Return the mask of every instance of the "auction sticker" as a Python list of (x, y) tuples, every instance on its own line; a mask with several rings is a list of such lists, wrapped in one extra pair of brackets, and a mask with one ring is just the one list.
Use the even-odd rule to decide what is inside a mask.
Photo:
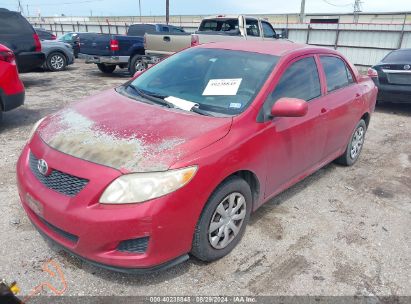
[(205, 96), (232, 96), (236, 95), (242, 80), (241, 78), (236, 78), (238, 79), (210, 79), (202, 95)]

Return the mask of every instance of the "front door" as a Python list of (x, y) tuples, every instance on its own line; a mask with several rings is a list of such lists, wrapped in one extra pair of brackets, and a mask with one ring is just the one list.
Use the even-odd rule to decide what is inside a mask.
[(326, 129), (323, 124), (324, 100), (321, 93), (321, 85), (316, 60), (312, 55), (305, 57), (301, 57), (290, 62), (275, 88), (263, 106), (265, 111), (269, 111), (274, 103), (282, 97), (299, 98), (308, 102), (308, 113), (303, 117), (274, 117), (267, 125), (264, 136), (267, 142), (268, 166), (266, 197), (270, 196), (294, 183), (296, 179), (300, 177), (318, 164), (322, 157), (326, 139)]

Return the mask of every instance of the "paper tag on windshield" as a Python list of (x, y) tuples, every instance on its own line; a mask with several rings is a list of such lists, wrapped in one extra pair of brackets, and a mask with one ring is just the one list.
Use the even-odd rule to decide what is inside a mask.
[(241, 83), (242, 79), (238, 77), (238, 79), (210, 79), (202, 95), (205, 96), (232, 96), (236, 95)]
[(170, 96), (163, 99), (166, 100), (166, 101), (171, 103), (174, 105), (178, 108), (186, 111), (190, 111), (193, 107), (198, 107), (198, 104), (193, 102), (178, 98), (176, 97)]

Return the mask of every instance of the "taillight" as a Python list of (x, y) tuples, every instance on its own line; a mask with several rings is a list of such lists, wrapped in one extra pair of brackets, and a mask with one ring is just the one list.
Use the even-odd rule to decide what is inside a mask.
[(113, 39), (111, 39), (110, 42), (110, 50), (113, 51), (117, 51), (121, 48), (119, 48), (119, 44), (117, 40)]
[(57, 36), (53, 34), (51, 36), (51, 40), (56, 40), (57, 38)]
[(192, 47), (196, 46), (200, 44), (199, 37), (198, 35), (191, 35), (191, 47)]
[(144, 39), (143, 44), (144, 44), (144, 48), (147, 49), (147, 42), (146, 35), (144, 35)]
[(35, 52), (41, 52), (41, 45), (40, 40), (38, 34), (34, 33), (36, 34), (33, 34), (33, 36), (35, 47)]
[(378, 73), (375, 69), (371, 68), (369, 68), (367, 72), (367, 75), (370, 77), (374, 78), (378, 77)]
[(3, 61), (11, 63), (11, 64), (15, 64), (15, 56), (13, 52), (11, 51), (0, 51), (0, 61)]

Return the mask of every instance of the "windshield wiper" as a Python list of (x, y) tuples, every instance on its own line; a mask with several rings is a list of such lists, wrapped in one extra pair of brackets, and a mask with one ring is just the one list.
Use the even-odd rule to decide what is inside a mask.
[(215, 116), (210, 113), (197, 107), (192, 107), (190, 111), (194, 112), (201, 115), (210, 116)]
[(142, 90), (130, 84), (128, 87), (132, 88), (137, 94), (146, 99), (153, 102), (160, 104), (169, 108), (174, 108), (174, 104), (170, 103), (163, 99), (165, 96), (158, 95), (154, 93), (150, 93)]
[[(168, 97), (160, 94), (145, 91), (138, 88), (130, 84), (128, 87), (132, 88), (137, 94), (144, 98), (148, 100), (165, 106), (169, 108), (175, 108), (179, 109), (181, 108), (164, 99)], [(210, 113), (197, 107), (191, 107), (190, 111), (201, 115), (210, 116), (215, 116)]]

